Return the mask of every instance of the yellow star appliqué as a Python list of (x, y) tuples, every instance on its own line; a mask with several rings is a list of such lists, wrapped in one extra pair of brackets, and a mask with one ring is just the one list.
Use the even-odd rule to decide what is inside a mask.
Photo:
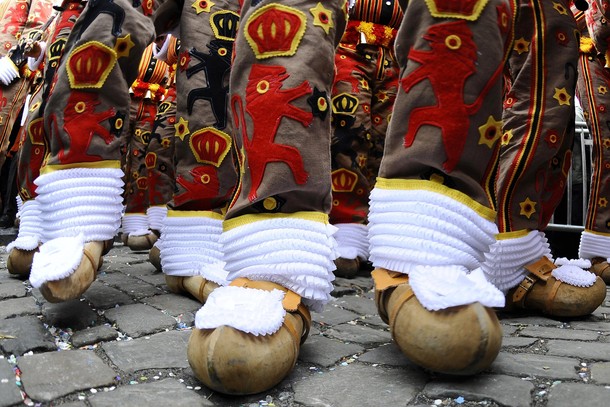
[(215, 4), (215, 3), (209, 0), (195, 0), (191, 5), (191, 7), (195, 9), (196, 13), (199, 14), (203, 12), (205, 12), (210, 13), (211, 9)]
[(601, 84), (598, 88), (598, 93), (602, 95), (605, 95), (608, 91), (607, 87), (602, 85)]
[(502, 136), (501, 143), (504, 146), (508, 145), (513, 137), (513, 135), (512, 130), (508, 130), (504, 132)]
[(131, 39), (128, 33), (126, 36), (118, 38), (115, 44), (114, 49), (117, 55), (117, 59), (123, 57), (129, 56), (130, 50), (136, 45)]
[(502, 121), (497, 121), (490, 115), (486, 123), (478, 128), (480, 135), (479, 144), (485, 144), (491, 149), (495, 143), (500, 137), (502, 133)]
[(520, 211), (520, 215), (523, 215), (529, 219), (536, 211), (535, 206), (536, 206), (536, 202), (530, 200), (529, 196), (525, 201), (519, 204), (521, 209)]
[(558, 13), (563, 15), (567, 15), (567, 9), (563, 5), (559, 3), (553, 2), (553, 7)]
[(188, 121), (186, 120), (182, 117), (180, 117), (178, 123), (174, 124), (176, 131), (175, 135), (183, 141), (185, 136), (186, 136), (191, 133), (188, 127)]
[(553, 97), (555, 99), (559, 102), (559, 105), (566, 105), (570, 106), (570, 103), (571, 97), (568, 93), (565, 88), (555, 88), (555, 93)]
[(324, 30), (326, 34), (329, 34), (330, 29), (334, 27), (334, 24), (332, 18), (332, 11), (323, 7), (322, 3), (318, 3), (315, 7), (310, 9), (310, 11), (314, 18), (313, 24), (320, 27)]
[(530, 50), (529, 49), (530, 42), (525, 40), (524, 38), (520, 38), (520, 39), (515, 41), (514, 44), (513, 50), (521, 54)]

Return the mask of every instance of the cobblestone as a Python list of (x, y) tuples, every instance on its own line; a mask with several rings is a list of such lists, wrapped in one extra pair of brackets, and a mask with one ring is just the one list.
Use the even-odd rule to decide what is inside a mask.
[(0, 407), (27, 405), (74, 407), (147, 406), (305, 407), (314, 406), (480, 406), (491, 407), (510, 406), (561, 407), (606, 405), (610, 392), (610, 299), (589, 317), (572, 320), (557, 320), (540, 316), (499, 314), (504, 336), (502, 350), (488, 371), (473, 377), (455, 378), (424, 371), (407, 360), (394, 345), (387, 326), (377, 315), (370, 276), (365, 274), (350, 280), (337, 278), (332, 300), (321, 314), (314, 313), (310, 336), (303, 346), (295, 370), (276, 387), (264, 393), (245, 397), (227, 397), (209, 390), (196, 379), (188, 363), (186, 349), (198, 303), (192, 299), (171, 293), (165, 285), (163, 275), (147, 262), (147, 253), (132, 251), (117, 242), (104, 261), (99, 277), (81, 299), (61, 304), (49, 304), (30, 284), (7, 275), (5, 249), (0, 246)]

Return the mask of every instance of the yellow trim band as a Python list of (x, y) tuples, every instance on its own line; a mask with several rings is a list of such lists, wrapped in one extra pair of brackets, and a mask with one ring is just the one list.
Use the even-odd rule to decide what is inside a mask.
[(288, 213), (290, 214), (282, 213), (272, 213), (252, 214), (244, 215), (231, 219), (223, 221), (223, 229), (225, 232), (237, 227), (243, 226), (249, 224), (259, 221), (278, 219), (282, 218), (287, 219), (295, 219), (313, 221), (328, 224), (329, 220), (328, 215), (320, 212), (310, 212), (300, 211), (302, 212)]
[(515, 239), (524, 237), (531, 232), (531, 231), (527, 229), (526, 229), (521, 230), (508, 232), (502, 232), (496, 235), (496, 240), (504, 240)]
[(218, 220), (223, 220), (224, 216), (215, 212), (209, 211), (192, 211), (172, 210), (168, 210), (166, 217), (203, 217)]
[(589, 229), (585, 229), (584, 232), (600, 236), (606, 237), (610, 237), (610, 233), (606, 233), (594, 231)]
[(377, 178), (375, 188), (390, 190), (424, 190), (441, 194), (450, 198), (467, 206), (489, 221), (495, 222), (496, 218), (496, 211), (475, 201), (467, 195), (457, 190), (448, 187), (442, 184), (436, 182), (424, 180), (404, 179), (393, 179)]
[(456, 6), (456, 11), (442, 11), (438, 8), (435, 0), (425, 0), (428, 7), (430, 13), (433, 17), (440, 18), (455, 18), (462, 19), (470, 21), (474, 21), (478, 19), (483, 9), (488, 2), (488, 0), (475, 0), (471, 2), (473, 3), (471, 12), (464, 11), (460, 11)]
[(80, 168), (103, 169), (121, 169), (120, 161), (116, 160), (101, 160), (103, 161), (88, 162), (84, 162), (65, 164), (61, 164), (47, 165), (41, 168), (40, 174), (43, 175), (55, 171), (60, 170)]

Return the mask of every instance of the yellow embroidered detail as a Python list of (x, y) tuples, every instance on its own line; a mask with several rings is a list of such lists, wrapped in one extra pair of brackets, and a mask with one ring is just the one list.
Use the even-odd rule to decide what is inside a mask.
[(130, 34), (127, 34), (126, 36), (118, 38), (115, 44), (114, 49), (117, 55), (117, 58), (125, 57), (129, 56), (131, 49), (136, 45), (131, 39)]
[(182, 117), (180, 117), (178, 121), (179, 122), (174, 125), (176, 130), (176, 131), (175, 135), (183, 141), (184, 141), (184, 137), (191, 133), (188, 127), (189, 122)]
[(40, 174), (45, 174), (50, 173), (57, 170), (61, 170), (77, 168), (109, 169), (117, 169), (121, 168), (120, 161), (116, 160), (101, 160), (103, 161), (89, 162), (85, 162), (65, 164), (58, 164), (46, 165), (41, 168)]
[(536, 214), (536, 207), (537, 203), (533, 201), (528, 197), (525, 201), (524, 201), (519, 204), (521, 209), (520, 211), (520, 215), (522, 215), (529, 219), (535, 212)]
[(255, 11), (244, 24), (243, 31), (247, 41), (254, 53), (257, 59), (264, 59), (272, 57), (287, 56), (291, 56), (295, 54), (306, 29), (306, 23), (307, 19), (304, 13), (297, 9), (276, 3), (272, 3), (264, 6)]
[(231, 148), (232, 142), (230, 136), (224, 132), (213, 127), (207, 127), (193, 132), (189, 140), (189, 146), (193, 155), (198, 163), (202, 163), (214, 165), (215, 167), (219, 167)]
[(488, 0), (463, 0), (459, 2), (450, 2), (442, 0), (426, 0), (426, 3), (432, 16), (438, 18), (457, 18), (472, 21), (477, 20), (486, 4), (488, 3)]
[(566, 89), (567, 88), (555, 88), (555, 92), (553, 98), (556, 99), (559, 103), (559, 105), (565, 105), (570, 106), (570, 103), (571, 97), (568, 93)]
[(313, 25), (321, 27), (325, 32), (328, 36), (330, 29), (334, 28), (334, 23), (332, 19), (332, 11), (326, 8), (319, 2), (314, 8), (309, 9), (313, 17)]
[(75, 48), (68, 57), (66, 65), (66, 69), (68, 76), (71, 89), (80, 89), (91, 88), (98, 89), (103, 86), (108, 76), (116, 64), (117, 56), (115, 50), (100, 42), (94, 41), (90, 41)]
[(178, 210), (180, 211), (172, 210), (168, 210), (167, 217), (194, 217), (192, 218), (200, 217), (209, 218), (219, 220), (223, 220), (224, 217), (222, 215), (215, 212), (207, 211), (186, 211)]
[(196, 14), (201, 14), (199, 13), (205, 12), (210, 13), (211, 9), (215, 4), (215, 3), (209, 0), (195, 0), (191, 5), (191, 7), (195, 10)]
[(478, 143), (479, 145), (483, 144), (492, 149), (497, 140), (501, 137), (502, 131), (502, 121), (497, 121), (490, 115), (486, 123), (479, 127), (480, 138)]
[(530, 42), (524, 39), (525, 38), (520, 38), (514, 42), (513, 50), (520, 54), (524, 53), (529, 51), (529, 48)]
[(223, 231), (228, 231), (232, 229), (259, 221), (266, 221), (276, 219), (293, 219), (311, 221), (328, 224), (328, 215), (318, 212), (303, 212), (287, 213), (270, 213), (252, 214), (244, 215), (224, 221), (223, 224)]

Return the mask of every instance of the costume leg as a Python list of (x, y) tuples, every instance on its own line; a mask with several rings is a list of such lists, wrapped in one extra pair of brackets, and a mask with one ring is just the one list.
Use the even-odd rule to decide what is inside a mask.
[(17, 182), (22, 203), (19, 213), (20, 222), (17, 238), (7, 246), (8, 257), (7, 266), (9, 273), (29, 279), (33, 257), (42, 241), (41, 235), (42, 227), (40, 215), (39, 203), (36, 199), (36, 188), (33, 181), (38, 175), (46, 153), (46, 142), (42, 125), (42, 120), (39, 116), (40, 102), (42, 98), (42, 89), (39, 89), (31, 99), (32, 110), (28, 112), (28, 116), (23, 128), (23, 133), (19, 143), (21, 144), (18, 154)]
[[(169, 66), (168, 75), (168, 85), (165, 98), (158, 108), (148, 149), (145, 159), (148, 177), (149, 191), (149, 201), (150, 205), (147, 211), (147, 215), (149, 226), (153, 231), (158, 231), (160, 236), (168, 210), (167, 204), (171, 201), (175, 187), (175, 167), (173, 158), (175, 151), (176, 93), (175, 74), (178, 57), (178, 40), (171, 35), (164, 46), (163, 58)], [(159, 247), (156, 242), (149, 252), (149, 261), (160, 271), (162, 270)]]
[[(301, 343), (307, 335), (310, 322), (309, 309), (319, 310), (330, 298), (333, 264), (333, 240), (327, 214), (330, 209), (330, 120), (329, 97), (332, 84), (335, 50), (344, 28), (347, 13), (346, 2), (287, 1), (277, 2), (264, 0), (255, 4), (246, 2), (243, 6), (231, 79), (231, 107), (235, 128), (240, 175), (237, 193), (227, 213), (221, 238), (230, 285), (215, 289), (196, 316), (196, 327), (189, 340), (188, 357), (195, 374), (208, 387), (226, 394), (245, 394), (262, 392), (280, 382), (293, 369)], [(275, 27), (285, 27), (273, 37), (268, 37)]]
[(588, 268), (591, 263), (561, 259), (555, 265), (551, 260), (549, 244), (543, 232), (562, 197), (571, 163), (571, 147), (574, 134), (574, 103), (579, 43), (572, 34), (577, 28), (567, 0), (557, 4), (535, 0), (519, 1), (519, 11), (515, 32), (515, 41), (509, 61), (509, 84), (504, 106), (504, 131), (499, 163), (496, 190), (499, 234), (487, 257), (483, 267), (490, 281), (507, 294), (507, 309), (523, 308), (556, 316), (576, 316), (587, 315), (599, 306), (606, 296), (605, 283), (583, 268)]
[(492, 176), (493, 153), (501, 134), (502, 83), (501, 75), (512, 30), (513, 2), (491, 1), (469, 10), (462, 10), (446, 1), (431, 2), (409, 2), (396, 41), (396, 56), (401, 69), (400, 84), (388, 130), (379, 177), (372, 193), (369, 220), (370, 251), (376, 290), (376, 300), (381, 317), (389, 324), (394, 340), (405, 355), (418, 364), (431, 370), (453, 374), (473, 374), (487, 368), (498, 354), (501, 342), (501, 329), (493, 308), (504, 304), (503, 294), (486, 281), (479, 267), (497, 231), (489, 190), (485, 188), (485, 180)]
[(402, 12), (397, 2), (366, 1), (362, 0), (357, 2), (351, 11), (349, 21), (335, 58), (336, 74), (333, 86), (332, 103), (333, 112), (332, 167), (333, 204), (330, 216), (331, 223), (338, 228), (336, 234), (338, 258), (334, 261), (336, 265), (335, 276), (352, 278), (358, 272), (361, 262), (368, 260), (368, 230), (366, 226), (369, 195), (377, 175), (385, 138), (385, 132), (396, 93), (398, 70), (393, 51), (394, 40), (398, 26), (402, 20)]
[[(610, 172), (606, 166), (610, 159), (610, 150), (605, 146), (610, 136), (610, 130), (606, 124), (610, 117), (605, 107), (610, 105), (610, 95), (607, 90), (610, 79), (610, 71), (606, 67), (606, 59), (601, 57), (597, 47), (604, 34), (608, 35), (607, 29), (599, 22), (602, 10), (595, 7), (596, 3), (592, 3), (592, 7), (585, 13), (576, 13), (575, 17), (584, 26), (581, 30), (581, 45), (579, 63), (579, 72), (577, 88), (585, 119), (593, 141), (593, 157), (589, 199), (585, 224), (585, 229), (581, 235), (579, 250), (579, 257), (586, 259), (590, 259), (593, 264), (590, 270), (601, 277), (606, 284), (610, 283), (610, 266), (607, 261), (610, 256), (610, 229), (608, 203), (610, 192), (608, 185), (610, 181)], [(589, 12), (588, 27), (584, 24), (585, 16)]]
[(37, 193), (34, 181), (40, 174), (40, 170), (47, 153), (49, 142), (48, 135), (44, 127), (42, 116), (48, 95), (51, 91), (68, 36), (72, 32), (74, 24), (84, 7), (83, 2), (72, 0), (63, 1), (61, 6), (63, 10), (56, 18), (54, 31), (48, 40), (48, 55), (43, 74), (43, 84), (33, 95), (29, 105), (30, 106), (24, 126), (24, 137), (21, 141), (18, 170), (17, 175), (19, 187), (19, 192), (23, 205), (20, 215), (20, 224), (18, 238), (7, 247), (9, 254), (7, 265), (9, 272), (25, 277), (29, 277), (34, 255), (42, 241), (42, 232), (43, 228), (40, 209), (40, 203), (37, 199)]
[(161, 237), (158, 243), (162, 267), (168, 285), (172, 291), (180, 293), (185, 292), (203, 302), (212, 289), (227, 282), (219, 239), (222, 231), (222, 221), (237, 182), (237, 174), (232, 155), (231, 123), (228, 110), (229, 102), (228, 86), (235, 35), (239, 24), (238, 1), (224, 1), (206, 3), (209, 7), (195, 7), (185, 1), (180, 19), (180, 51), (176, 76), (177, 101), (175, 123), (175, 142), (176, 187), (161, 229)]
[[(30, 282), (50, 301), (62, 301), (78, 297), (94, 282), (106, 241), (112, 241), (119, 227), (122, 207), (123, 174), (120, 168), (120, 137), (129, 118), (129, 86), (136, 77), (138, 62), (143, 50), (153, 39), (153, 27), (147, 15), (153, 13), (146, 3), (135, 9), (131, 1), (116, 0), (112, 3), (89, 1), (80, 15), (67, 41), (67, 46), (56, 73), (43, 113), (44, 127), (49, 136), (48, 158), (36, 181), (43, 229), (43, 244), (33, 260)], [(96, 18), (102, 13), (112, 18)], [(96, 61), (95, 66), (83, 61)]]

